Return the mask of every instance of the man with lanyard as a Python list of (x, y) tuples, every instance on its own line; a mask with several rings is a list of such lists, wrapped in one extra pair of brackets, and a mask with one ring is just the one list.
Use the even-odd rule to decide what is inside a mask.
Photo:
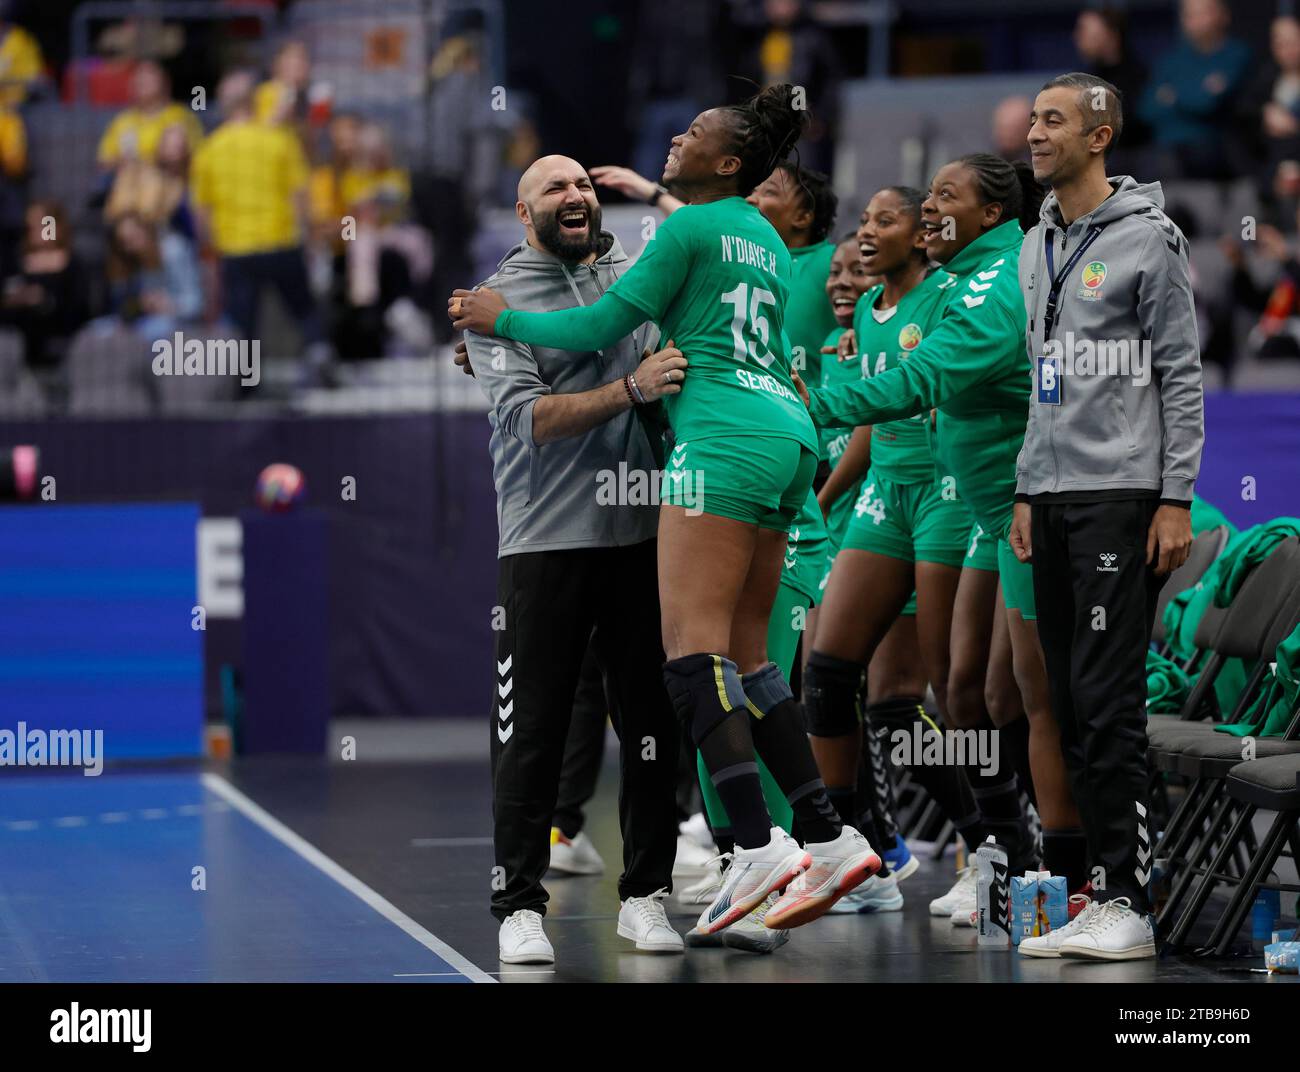
[(1028, 428), (1017, 468), (1017, 501), (1010, 540), (1018, 559), (1032, 562), (1038, 624), (1064, 756), (1090, 849), (1094, 901), (1064, 929), (1032, 942), (1029, 952), (1092, 959), (1136, 959), (1155, 955), (1148, 886), (1153, 848), (1146, 815), (1145, 661), (1159, 589), (1168, 573), (1183, 563), (1191, 543), (1190, 509), (1203, 441), (1202, 380), (1186, 239), (1164, 213), (1161, 186), (1105, 176), (1105, 158), (1122, 129), (1121, 103), (1115, 87), (1092, 75), (1070, 74), (1048, 81), (1036, 100), (1029, 140), (1035, 177), (1053, 190), (1022, 247), (1019, 274), (1028, 316), (1027, 343), (1034, 374)]

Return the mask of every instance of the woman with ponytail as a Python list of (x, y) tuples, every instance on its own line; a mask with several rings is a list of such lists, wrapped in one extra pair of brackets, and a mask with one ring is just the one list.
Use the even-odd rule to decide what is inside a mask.
[[(456, 291), (449, 304), (456, 328), (568, 349), (600, 350), (651, 319), (688, 360), (689, 374), (667, 373), (679, 389), (664, 398), (676, 442), (662, 484), (658, 554), (667, 692), (691, 733), (730, 819), (736, 847), (715, 901), (703, 912), (697, 929), (711, 935), (764, 906), (766, 926), (778, 930), (813, 921), (880, 867), (880, 858), (858, 831), (841, 823), (818, 774), (798, 706), (780, 669), (766, 655), (767, 634), (791, 524), (807, 499), (819, 456), (816, 431), (794, 388), (784, 322), (791, 258), (775, 228), (745, 198), (786, 159), (808, 121), (789, 84), (769, 87), (743, 104), (707, 110), (672, 141), (662, 179), (686, 203), (663, 222), (635, 265), (594, 305), (549, 313), (512, 312), (492, 290)], [(788, 799), (805, 846), (773, 824), (761, 791), (754, 754), (758, 753)], [(637, 402), (641, 387), (628, 378), (628, 400)]]
[[(956, 729), (1000, 730), (997, 763), (967, 762), (964, 770), (978, 808), (978, 822), (1005, 847), (1013, 874), (1037, 863), (1037, 853), (1016, 785), (1017, 768), (1034, 793), (1043, 828), (1045, 866), (1055, 874), (1066, 874), (1072, 893), (1086, 884), (1085, 849), (1077, 810), (1071, 796), (1049, 701), (1043, 656), (1036, 632), (1031, 569), (1015, 557), (1007, 540), (1013, 514), (1017, 460), (1027, 424), (1030, 375), (1025, 340), (1026, 314), (1017, 274), (1022, 233), (1036, 222), (1043, 193), (1028, 168), (987, 154), (971, 154), (939, 168), (922, 208), (927, 255), (953, 277), (938, 322), (902, 362), (878, 375), (850, 384), (804, 394), (818, 425), (869, 424), (897, 421), (936, 410), (934, 434), (938, 482), (951, 484), (983, 533), (996, 539), (997, 572), (1010, 636), (1010, 657), (1021, 704), (999, 696), (998, 682), (997, 626), (989, 610), (990, 574), (977, 568), (963, 568), (956, 592), (947, 698), (948, 715)], [(931, 905), (931, 911), (968, 924), (975, 898), (974, 869), (967, 869), (951, 892)], [(1021, 709), (1029, 721), (1027, 753), (1012, 746)]]

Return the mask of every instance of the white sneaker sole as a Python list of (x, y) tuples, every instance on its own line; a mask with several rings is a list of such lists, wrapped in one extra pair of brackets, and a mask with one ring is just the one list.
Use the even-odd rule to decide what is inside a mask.
[(668, 939), (651, 942), (637, 939), (635, 931), (620, 923), (617, 927), (617, 932), (620, 937), (633, 941), (638, 951), (657, 954), (665, 954), (682, 953), (684, 949), (684, 943), (680, 942), (675, 943)]
[(1145, 959), (1152, 959), (1156, 957), (1156, 950), (1153, 943), (1144, 943), (1140, 945), (1118, 950), (1110, 950), (1073, 946), (1066, 942), (1060, 947), (1059, 956), (1063, 959), (1107, 961), (1121, 961)]
[(954, 910), (950, 917), (950, 921), (954, 927), (974, 928), (976, 925), (972, 918), (975, 910), (967, 911)]
[(919, 861), (914, 854), (902, 868), (891, 872), (897, 882), (901, 882), (916, 873), (919, 868)]
[(1030, 946), (1028, 947), (1022, 941), (1017, 947), (1019, 953), (1024, 956), (1033, 958), (1044, 959), (1059, 959), (1060, 955), (1059, 948), (1053, 949), (1048, 949)]
[(603, 865), (581, 865), (564, 863), (559, 865), (552, 861), (548, 868), (548, 873), (553, 876), (576, 877), (585, 877), (602, 875), (604, 871)]
[(874, 914), (901, 911), (904, 906), (904, 896), (899, 892), (893, 898), (883, 901), (874, 901), (864, 904), (851, 901), (846, 897), (835, 903), (830, 909), (828, 914)]
[(784, 931), (768, 931), (769, 937), (740, 933), (732, 929), (724, 932), (721, 936), (722, 943), (725, 947), (758, 954), (769, 954), (788, 942), (788, 933)]
[(787, 906), (783, 913), (780, 899), (769, 911), (764, 924), (774, 930), (789, 929), (808, 924), (828, 913), (835, 903), (859, 886), (879, 870), (882, 862), (880, 856), (874, 850), (858, 854), (843, 861), (837, 869), (827, 892), (805, 897)]
[(710, 935), (725, 929), (746, 916), (763, 902), (774, 891), (783, 891), (785, 887), (812, 864), (811, 855), (801, 849), (791, 853), (772, 868), (764, 881), (742, 900), (735, 902), (718, 919), (698, 928)]
[(506, 964), (553, 964), (555, 960), (554, 953), (547, 954), (543, 953), (525, 953), (505, 954), (499, 953), (499, 962)]

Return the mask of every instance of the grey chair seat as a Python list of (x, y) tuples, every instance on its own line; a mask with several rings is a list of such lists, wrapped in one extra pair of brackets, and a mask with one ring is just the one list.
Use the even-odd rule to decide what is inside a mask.
[(1234, 799), (1273, 811), (1286, 811), (1300, 809), (1300, 753), (1259, 759), (1238, 764), (1229, 771), (1227, 778), (1228, 791)]
[[(1224, 778), (1234, 766), (1243, 761), (1243, 739), (1231, 735), (1215, 733), (1213, 739), (1207, 738), (1192, 742), (1180, 749), (1176, 768), (1179, 773), (1192, 777)], [(1300, 755), (1300, 742), (1288, 741), (1278, 738), (1256, 738), (1254, 742), (1255, 755), (1257, 759), (1279, 756)]]

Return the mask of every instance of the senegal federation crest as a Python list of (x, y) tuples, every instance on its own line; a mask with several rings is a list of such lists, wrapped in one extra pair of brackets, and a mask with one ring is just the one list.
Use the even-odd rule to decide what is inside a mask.
[(915, 323), (909, 323), (901, 329), (898, 339), (898, 344), (903, 351), (910, 351), (914, 349), (921, 343), (923, 336), (920, 326)]
[(1098, 292), (1104, 283), (1108, 270), (1106, 264), (1101, 261), (1093, 261), (1084, 266), (1081, 277), (1083, 288), (1080, 292), (1080, 297), (1096, 298), (1100, 296)]

